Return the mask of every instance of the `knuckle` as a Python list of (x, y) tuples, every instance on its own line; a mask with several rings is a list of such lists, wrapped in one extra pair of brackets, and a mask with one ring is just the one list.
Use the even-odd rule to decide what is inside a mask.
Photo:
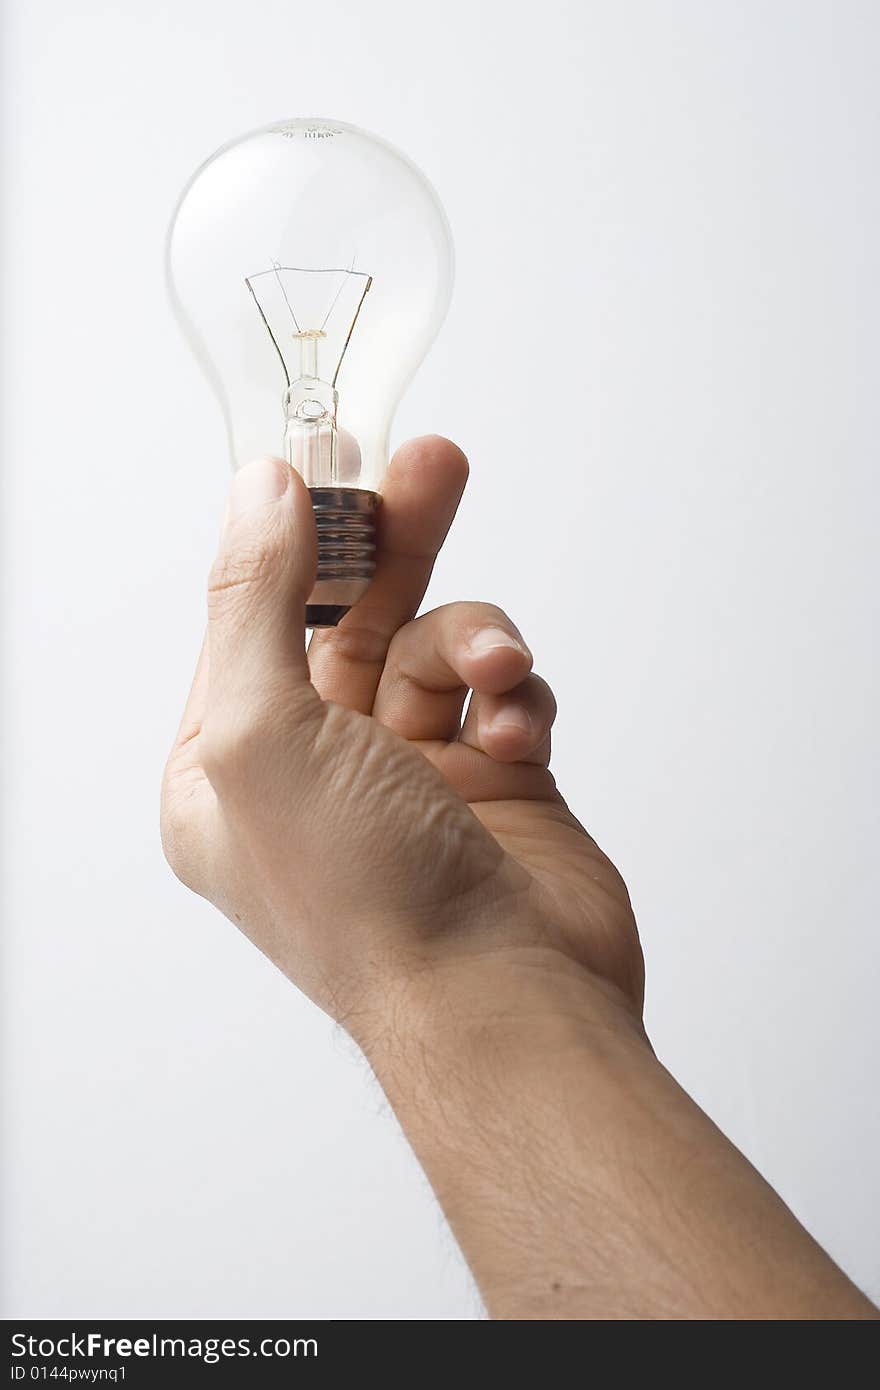
[(552, 724), (558, 712), (558, 703), (551, 687), (547, 681), (539, 675), (533, 673), (529, 679), (534, 689), (536, 699), (548, 724)]
[(429, 613), (410, 621), (399, 627), (387, 644), (386, 667), (396, 667), (402, 663), (406, 663), (408, 655), (421, 653), (436, 641), (435, 622), (436, 614)]
[(205, 773), (215, 790), (228, 795), (244, 785), (249, 778), (259, 756), (265, 753), (268, 732), (265, 721), (253, 712), (246, 714), (242, 712), (233, 717), (214, 714), (205, 719), (200, 740), (200, 756)]
[(316, 650), (317, 656), (325, 648), (333, 657), (356, 666), (380, 665), (384, 662), (393, 638), (388, 637), (394, 626), (391, 621), (383, 622), (380, 617), (372, 621), (359, 618), (347, 626), (343, 624), (331, 632)]
[(287, 787), (313, 738), (312, 723), (320, 718), (323, 707), (311, 685), (304, 685), (301, 690), (267, 692), (243, 706), (209, 712), (200, 734), (200, 760), (204, 772), (215, 791), (223, 800), (250, 799), (261, 795), (278, 782), (280, 764), (284, 771), (284, 783)]

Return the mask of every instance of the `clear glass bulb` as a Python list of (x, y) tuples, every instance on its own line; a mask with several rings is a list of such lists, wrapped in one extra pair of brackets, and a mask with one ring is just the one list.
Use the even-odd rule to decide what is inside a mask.
[(320, 568), (306, 615), (310, 626), (333, 626), (366, 590), (374, 568), (377, 495), (388, 463), (390, 426), (397, 404), (439, 329), (450, 301), (454, 253), (445, 213), (431, 185), (408, 159), (378, 138), (340, 122), (296, 118), (261, 128), (222, 147), (195, 173), (182, 194), (168, 234), (167, 264), (170, 293), (177, 316), (223, 407), (234, 468), (265, 453), (283, 452), (310, 488), (318, 530)]

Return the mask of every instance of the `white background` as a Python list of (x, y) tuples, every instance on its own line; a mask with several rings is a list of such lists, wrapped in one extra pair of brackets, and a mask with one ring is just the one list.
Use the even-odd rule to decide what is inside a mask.
[(430, 597), (494, 599), (518, 621), (561, 702), (554, 763), (563, 791), (628, 877), (645, 941), (650, 1031), (661, 1056), (855, 1279), (879, 1296), (878, 1241), (877, 675), (872, 629), (877, 615), (880, 11), (872, 2), (624, 3), (302, 0), (9, 0), (4, 19), (4, 752), (6, 1316), (477, 1317), (480, 1304), (431, 1196), (364, 1064), (347, 1041), (217, 914), (172, 879), (156, 835), (158, 782), (200, 638), (203, 584), (222, 510), (227, 466), (220, 414), (178, 337), (163, 297), (162, 240), (173, 201), (192, 168), (226, 138), (273, 118), (304, 113), (352, 121), (391, 139), (425, 168), (446, 204), (457, 243), (458, 280), (450, 318), (398, 416), (397, 437), (437, 430), (458, 439), (472, 458), (472, 486)]

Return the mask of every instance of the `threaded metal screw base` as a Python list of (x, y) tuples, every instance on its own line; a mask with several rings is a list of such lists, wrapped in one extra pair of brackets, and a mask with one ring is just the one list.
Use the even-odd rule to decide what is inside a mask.
[(375, 570), (376, 556), (376, 514), (379, 503), (379, 494), (365, 489), (345, 488), (310, 488), (318, 538), (318, 567), (316, 583), (307, 605), (306, 622), (309, 627), (335, 626), (366, 589)]
[(379, 500), (376, 492), (347, 488), (310, 488), (310, 494), (315, 515), (318, 539), (318, 580), (331, 579), (371, 579), (375, 569), (375, 515)]

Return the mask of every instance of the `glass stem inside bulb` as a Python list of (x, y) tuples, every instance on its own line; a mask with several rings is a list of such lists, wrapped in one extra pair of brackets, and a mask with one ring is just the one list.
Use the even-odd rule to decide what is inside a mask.
[(298, 332), (300, 376), (287, 388), (284, 401), (286, 423), (285, 444), (288, 461), (300, 474), (309, 487), (336, 486), (338, 482), (338, 458), (336, 416), (338, 394), (331, 384), (320, 379), (318, 372), (318, 342), (325, 334), (318, 330)]
[(317, 378), (318, 374), (317, 358), (318, 338), (323, 335), (316, 332), (297, 333), (300, 351), (300, 378)]

